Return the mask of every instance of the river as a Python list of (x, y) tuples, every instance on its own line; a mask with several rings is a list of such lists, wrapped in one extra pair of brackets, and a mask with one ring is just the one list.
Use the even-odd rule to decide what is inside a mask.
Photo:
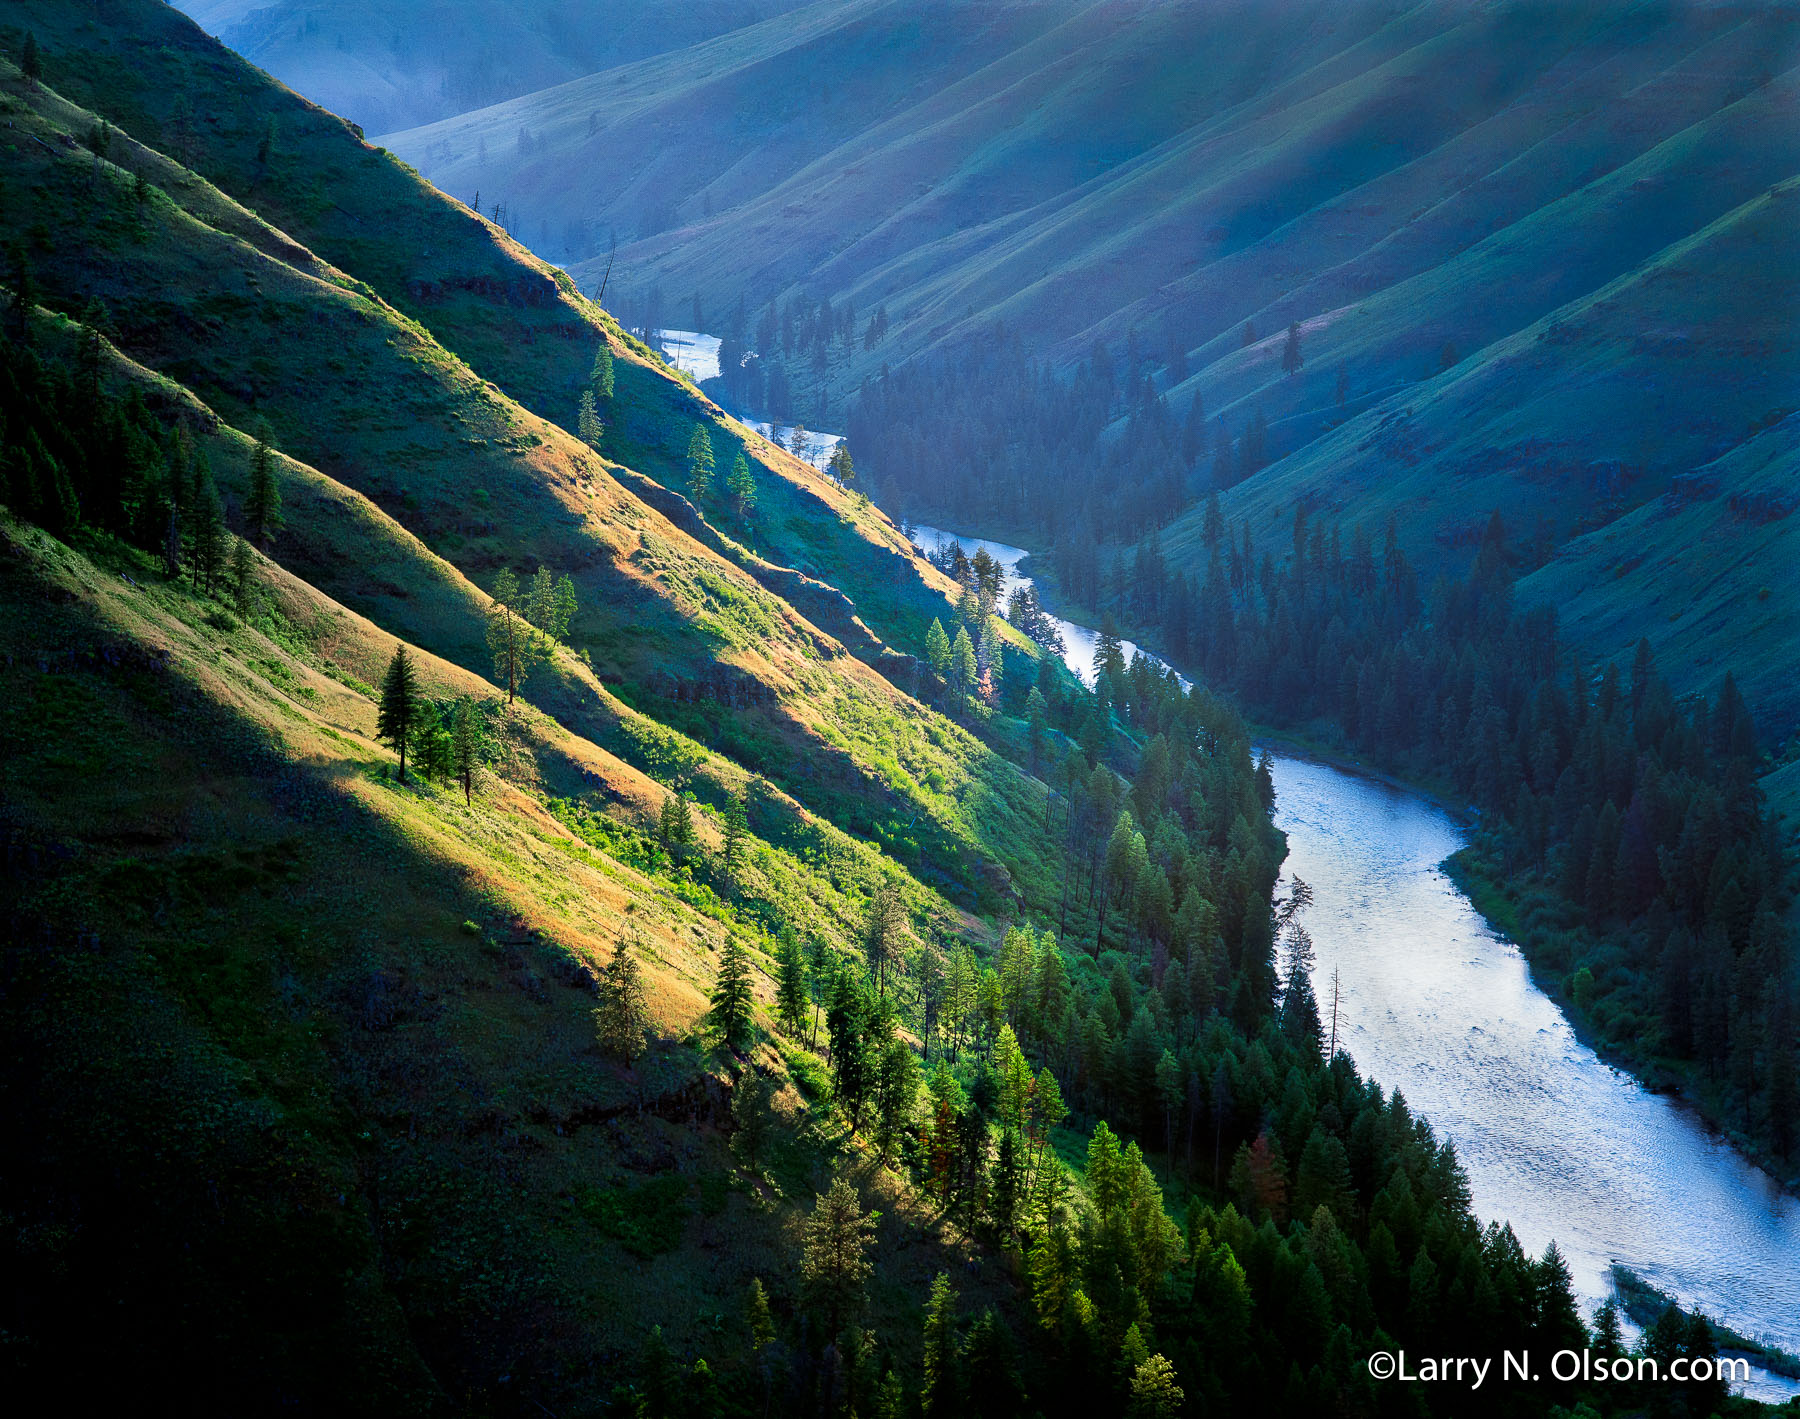
[[(1590, 1309), (1610, 1293), (1609, 1267), (1616, 1262), (1731, 1327), (1800, 1354), (1800, 1205), (1670, 1098), (1651, 1094), (1579, 1041), (1557, 1005), (1533, 983), (1518, 947), (1493, 932), (1439, 866), (1464, 843), (1453, 819), (1422, 796), (1321, 763), (1281, 752), (1275, 755), (1276, 821), (1289, 838), (1284, 883), (1299, 875), (1316, 894), (1305, 919), (1317, 950), (1316, 990), (1328, 1013), (1334, 970), (1340, 981), (1340, 1041), (1365, 1074), (1404, 1093), (1411, 1107), (1456, 1144), (1481, 1219), (1507, 1222), (1534, 1256), (1555, 1239)], [(969, 554), (984, 547), (1006, 572), (1005, 595), (1022, 583), (1023, 549), (919, 525), (911, 537), (924, 550), (958, 539)], [(1059, 618), (1069, 666), (1091, 684), (1096, 633)], [(1758, 1370), (1745, 1391), (1774, 1402), (1800, 1392), (1800, 1385)]]
[[(1475, 1211), (1485, 1221), (1506, 1221), (1533, 1255), (1556, 1240), (1590, 1309), (1609, 1293), (1608, 1269), (1615, 1262), (1737, 1330), (1800, 1354), (1800, 1205), (1671, 1098), (1649, 1093), (1582, 1044), (1556, 1004), (1534, 984), (1518, 947), (1492, 931), (1439, 865), (1464, 843), (1450, 815), (1420, 795), (1303, 757), (1275, 754), (1276, 822), (1289, 838), (1284, 883), (1299, 875), (1315, 892), (1305, 921), (1316, 945), (1316, 992), (1328, 1013), (1334, 971), (1340, 984), (1339, 1039), (1364, 1074), (1401, 1093), (1441, 1136), (1453, 1139), (1469, 1179)], [(925, 551), (959, 540), (970, 555), (983, 547), (1004, 569), (1003, 598), (1031, 580), (1019, 571), (1025, 549), (915, 525), (911, 539)], [(1092, 683), (1096, 632), (1057, 617), (1070, 669)], [(1756, 1370), (1745, 1392), (1775, 1402), (1800, 1393), (1793, 1381)], [(1128, 660), (1139, 647), (1121, 642)]]

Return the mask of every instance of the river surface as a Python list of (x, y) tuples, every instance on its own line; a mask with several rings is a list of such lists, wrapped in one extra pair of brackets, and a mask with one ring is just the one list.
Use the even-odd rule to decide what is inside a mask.
[[(929, 554), (941, 546), (960, 541), (966, 555), (972, 557), (978, 549), (983, 549), (1001, 565), (1003, 575), (1000, 603), (1002, 611), (1015, 588), (1033, 586), (1032, 578), (1020, 572), (1019, 565), (1029, 554), (1026, 550), (985, 539), (961, 536), (929, 526), (915, 525), (911, 532), (913, 543)], [(1086, 684), (1093, 685), (1098, 636), (1096, 630), (1050, 615), (1063, 637), (1065, 662)], [(1165, 663), (1122, 637), (1119, 645), (1128, 664), (1134, 656), (1141, 654), (1157, 667), (1165, 667)], [(1189, 683), (1183, 678), (1184, 689)]]
[[(1316, 946), (1315, 992), (1329, 1021), (1334, 974), (1339, 986), (1338, 1037), (1364, 1074), (1405, 1095), (1411, 1108), (1456, 1145), (1481, 1219), (1508, 1222), (1532, 1255), (1556, 1241), (1589, 1308), (1609, 1294), (1608, 1267), (1620, 1262), (1663, 1290), (1740, 1331), (1800, 1354), (1800, 1206), (1675, 1101), (1648, 1092), (1582, 1044), (1556, 1004), (1534, 985), (1518, 947), (1492, 931), (1439, 866), (1464, 843), (1448, 813), (1416, 793), (1302, 757), (1280, 753), (1274, 757), (1277, 824), (1289, 837), (1283, 884), (1301, 876), (1315, 891), (1305, 921)], [(1005, 573), (1003, 599), (1031, 579), (1019, 572), (1025, 549), (917, 525), (912, 540), (927, 552), (950, 540), (988, 551)], [(1057, 617), (1070, 669), (1091, 684), (1097, 634)], [(1746, 1392), (1771, 1401), (1800, 1393), (1800, 1384), (1757, 1370)], [(669, 342), (698, 365), (715, 352)], [(1122, 641), (1128, 660), (1139, 649)]]
[[(1421, 795), (1303, 757), (1275, 755), (1276, 822), (1289, 837), (1283, 886), (1297, 875), (1312, 885), (1315, 901), (1304, 917), (1317, 949), (1315, 989), (1328, 1021), (1334, 971), (1339, 981), (1339, 1040), (1364, 1074), (1405, 1095), (1411, 1108), (1457, 1146), (1479, 1218), (1508, 1222), (1533, 1256), (1556, 1240), (1590, 1309), (1610, 1293), (1609, 1268), (1615, 1262), (1737, 1330), (1800, 1354), (1800, 1206), (1675, 1101), (1648, 1092), (1581, 1043), (1555, 1003), (1533, 983), (1519, 948), (1492, 931), (1439, 865), (1464, 844), (1460, 829), (1445, 811)], [(984, 547), (1006, 572), (1005, 594), (1030, 580), (1018, 572), (1022, 549), (921, 526), (911, 536), (925, 550), (958, 539), (969, 554)], [(1091, 683), (1096, 633), (1059, 618), (1071, 668)], [(1800, 1385), (1757, 1369), (1745, 1392), (1775, 1402), (1800, 1392)]]

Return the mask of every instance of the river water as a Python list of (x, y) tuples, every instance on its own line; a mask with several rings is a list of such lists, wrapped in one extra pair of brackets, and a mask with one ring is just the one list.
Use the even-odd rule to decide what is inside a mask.
[[(1534, 985), (1518, 947), (1493, 932), (1439, 866), (1464, 843), (1450, 815), (1418, 794), (1305, 758), (1275, 755), (1276, 823), (1289, 838), (1283, 885), (1299, 875), (1314, 889), (1305, 921), (1316, 946), (1315, 991), (1328, 1014), (1334, 973), (1339, 985), (1339, 1039), (1365, 1075), (1405, 1094), (1411, 1108), (1456, 1144), (1481, 1219), (1509, 1222), (1529, 1253), (1556, 1241), (1589, 1308), (1609, 1294), (1608, 1267), (1620, 1262), (1663, 1290), (1740, 1331), (1800, 1354), (1800, 1206), (1675, 1101), (1648, 1092), (1581, 1043), (1555, 1003)], [(1031, 581), (1018, 570), (1028, 552), (1006, 544), (916, 525), (911, 539), (928, 553), (947, 540), (988, 551), (1005, 573), (1002, 598)], [(1097, 634), (1057, 617), (1070, 669), (1091, 684)], [(1757, 1370), (1745, 1392), (1775, 1402), (1800, 1392), (1800, 1384)], [(1128, 660), (1139, 648), (1122, 641)]]
[[(1404, 1093), (1410, 1106), (1455, 1143), (1470, 1180), (1475, 1210), (1485, 1220), (1506, 1220), (1533, 1255), (1554, 1239), (1568, 1260), (1579, 1292), (1593, 1302), (1608, 1293), (1607, 1270), (1615, 1261), (1734, 1328), (1800, 1353), (1800, 1206), (1672, 1099), (1647, 1092), (1580, 1042), (1555, 1003), (1533, 984), (1518, 947), (1496, 935), (1438, 867), (1464, 840), (1443, 810), (1415, 794), (1299, 757), (1275, 756), (1276, 822), (1289, 837), (1284, 882), (1301, 876), (1315, 891), (1305, 921), (1318, 951), (1315, 984), (1328, 1017), (1334, 970), (1341, 987), (1339, 1038), (1365, 1074)], [(1794, 1384), (1759, 1372), (1750, 1390), (1761, 1398), (1795, 1394)]]
[[(1532, 1255), (1556, 1240), (1590, 1309), (1609, 1294), (1608, 1268), (1616, 1262), (1733, 1328), (1800, 1354), (1800, 1205), (1669, 1098), (1650, 1094), (1579, 1041), (1557, 1005), (1534, 985), (1518, 947), (1493, 932), (1439, 866), (1464, 843), (1450, 816), (1422, 796), (1306, 758), (1280, 753), (1274, 759), (1277, 823), (1289, 837), (1283, 884), (1299, 875), (1315, 890), (1305, 921), (1316, 945), (1316, 993), (1328, 1014), (1334, 971), (1340, 984), (1340, 1040), (1364, 1074), (1403, 1092), (1412, 1108), (1456, 1144), (1481, 1219), (1508, 1222)], [(1020, 548), (920, 525), (911, 536), (923, 550), (958, 539), (969, 555), (984, 547), (1006, 571), (1005, 595), (1022, 583)], [(1096, 633), (1059, 618), (1070, 668), (1091, 684)], [(1745, 1391), (1776, 1401), (1800, 1392), (1800, 1385), (1758, 1370)]]

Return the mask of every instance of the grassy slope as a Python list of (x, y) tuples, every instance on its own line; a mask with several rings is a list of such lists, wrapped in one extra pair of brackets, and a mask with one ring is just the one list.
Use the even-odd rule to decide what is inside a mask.
[[(487, 579), (502, 561), (568, 570), (581, 588), (584, 611), (572, 636), (605, 681), (630, 683), (645, 704), (795, 791), (841, 825), (869, 833), (901, 802), (917, 822), (910, 850), (935, 856), (943, 870), (987, 881), (976, 865), (998, 852), (1029, 879), (1040, 855), (1033, 798), (1043, 791), (902, 696), (752, 578), (645, 506), (567, 435), (521, 409), (441, 347), (424, 328), (339, 280), (279, 261), (174, 204), (153, 200), (139, 219), (122, 173), (81, 160), (68, 134), (87, 130), (46, 93), (15, 82), (16, 166), (38, 185), (32, 207), (15, 210), (16, 231), (35, 238), (38, 279), (70, 308), (96, 293), (108, 300), (126, 348), (191, 385), (229, 419), (270, 418), (284, 446), (313, 461), (330, 477), (383, 503), (398, 523), (468, 576)], [(484, 663), (474, 606), (413, 605), (403, 568), (383, 589), (399, 632), (472, 666)], [(611, 715), (593, 675), (566, 667), (576, 682), (550, 703), (558, 713)], [(953, 786), (975, 780), (998, 808), (987, 820), (1000, 837), (984, 847)], [(361, 584), (353, 547), (320, 554)], [(1035, 898), (1050, 892), (1048, 878), (1021, 881)], [(488, 503), (472, 516), (472, 486), (488, 490)], [(737, 709), (726, 717), (700, 707), (715, 700)]]
[[(30, 0), (16, 8), (8, 23), (31, 26), (45, 47), (47, 81), (153, 146), (184, 158), (213, 184), (372, 289), (393, 309), (418, 321), (477, 374), (494, 382), (523, 407), (572, 431), (577, 398), (601, 339), (609, 340), (617, 362), (618, 396), (606, 411), (608, 456), (675, 489), (685, 487), (685, 452), (695, 420), (711, 423), (726, 468), (732, 446), (742, 446), (759, 472), (761, 514), (747, 525), (712, 506), (733, 546), (752, 541), (761, 554), (728, 554), (858, 653), (877, 662), (883, 655), (857, 618), (880, 640), (914, 649), (942, 603), (943, 582), (928, 571), (885, 519), (845, 498), (814, 470), (728, 420), (707, 400), (623, 338), (612, 319), (510, 238), (352, 134), (342, 120), (289, 92), (209, 39), (179, 13), (150, 0), (122, 0), (94, 17)], [(180, 95), (204, 95), (204, 106), (189, 120), (181, 118)], [(792, 575), (796, 571), (850, 596), (851, 607)], [(258, 153), (271, 122), (278, 138), (266, 163)]]
[[(512, 1367), (635, 1351), (652, 1321), (703, 1345), (706, 1315), (729, 1311), (755, 1271), (785, 1291), (784, 1229), (842, 1140), (809, 1122), (805, 1102), (790, 1090), (781, 1104), (792, 1125), (764, 1184), (735, 1183), (716, 1128), (722, 1082), (692, 1042), (724, 928), (668, 882), (585, 846), (544, 810), (540, 786), (583, 766), (644, 797), (652, 786), (541, 715), (522, 709), (500, 721), (501, 754), (472, 811), (455, 791), (394, 784), (366, 688), (392, 647), (389, 635), (269, 564), (259, 572), (279, 609), (246, 626), (217, 606), (160, 585), (142, 560), (101, 547), (98, 564), (8, 520), (0, 529), (9, 834), (27, 849), (6, 888), (14, 921), (50, 920), (59, 950), (31, 957), (8, 1002), (10, 1037), (47, 1072), (12, 1111), (17, 1131), (55, 1136), (34, 1196), (6, 1199), (21, 1234), (40, 1237), (20, 1261), (73, 1309), (98, 1293), (142, 1308), (176, 1268), (209, 1278), (166, 1323), (148, 1306), (130, 1337), (94, 1337), (137, 1383), (217, 1338), (242, 1356), (206, 1369), (220, 1401), (338, 1392), (348, 1365), (375, 1406), (411, 1412), (442, 1392), (484, 1394)], [(584, 970), (629, 923), (645, 943), (659, 1047), (640, 1072), (651, 1110), (635, 1111), (637, 1084), (592, 1050)], [(895, 1286), (922, 1289), (937, 1225), (883, 1175), (858, 1168), (889, 1215), (882, 1235)], [(471, 693), (497, 707), (497, 692), (455, 666), (419, 653), (422, 682), (431, 693)], [(648, 1211), (646, 1174), (681, 1179)], [(145, 1128), (186, 1139), (174, 1163)], [(514, 1323), (495, 1331), (482, 1321), (503, 1298)], [(47, 1007), (63, 995), (83, 1000), (78, 1014)]]

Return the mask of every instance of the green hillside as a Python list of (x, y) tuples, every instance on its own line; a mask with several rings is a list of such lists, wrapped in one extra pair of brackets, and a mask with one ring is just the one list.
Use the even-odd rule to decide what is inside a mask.
[[(1119, 6), (950, 7), (923, 25), (912, 7), (871, 3), (795, 10), (727, 39), (665, 54), (386, 139), (450, 192), (499, 194), (518, 231), (561, 257), (564, 219), (584, 221), (593, 253), (570, 267), (584, 288), (597, 281), (621, 241), (611, 281), (631, 322), (705, 325), (757, 354), (757, 379), (728, 396), (820, 427), (847, 428), (886, 505), (1050, 548), (1087, 537), (1109, 550), (1154, 526), (1198, 580), (1199, 499), (1223, 465), (1227, 508), (1276, 549), (1295, 502), (1377, 530), (1396, 513), (1405, 548), (1425, 576), (1457, 569), (1496, 505), (1512, 518), (1527, 571), (1568, 541), (1649, 500), (1791, 411), (1800, 370), (1784, 273), (1795, 230), (1786, 185), (1800, 169), (1793, 116), (1800, 29), (1790, 5), (1343, 8)], [(989, 352), (1013, 341), (1066, 380), (1103, 348), (1114, 374), (1100, 409), (1069, 401), (1101, 446), (1140, 437), (1127, 423), (1145, 379), (1177, 423), (1202, 415), (1179, 460), (1160, 448), (1111, 469), (1084, 451), (1025, 480), (967, 425), (1036, 420)], [(936, 371), (872, 421), (863, 382), (898, 367)], [(786, 81), (800, 66), (833, 76), (815, 103), (794, 105)], [(1773, 733), (1792, 723), (1791, 704), (1764, 696), (1775, 680), (1746, 675)], [(1288, 327), (1297, 327), (1299, 371), (1285, 370)], [(1724, 664), (1725, 643), (1706, 642), (1697, 655)], [(946, 450), (959, 476), (937, 476)]]

